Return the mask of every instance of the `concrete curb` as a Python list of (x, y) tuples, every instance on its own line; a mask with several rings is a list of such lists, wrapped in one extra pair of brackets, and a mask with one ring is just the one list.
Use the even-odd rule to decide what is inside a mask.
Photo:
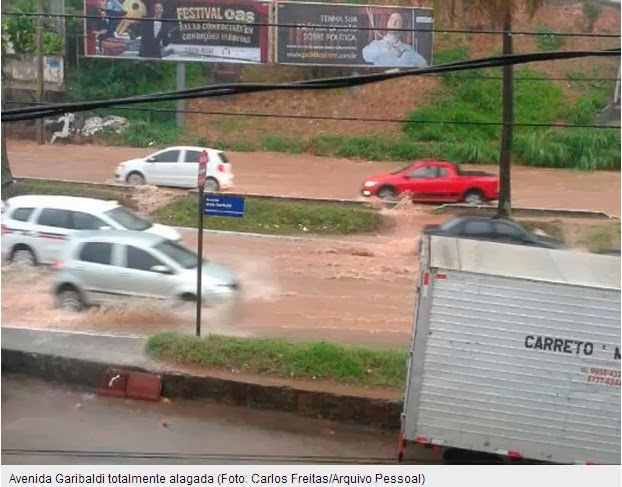
[(91, 360), (70, 358), (57, 355), (36, 353), (2, 348), (2, 372), (21, 374), (49, 381), (81, 386), (97, 390), (106, 371), (113, 368), (162, 374), (162, 393), (163, 397), (191, 399), (206, 398), (234, 405), (262, 409), (272, 409), (306, 416), (386, 429), (396, 429), (400, 427), (401, 402), (299, 389), (285, 386), (263, 385), (214, 377), (199, 376), (171, 371), (147, 370), (143, 368), (124, 364), (106, 363)]
[[(512, 207), (512, 213), (516, 216), (540, 216), (584, 218), (615, 220), (620, 220), (620, 217), (608, 214), (604, 212), (595, 210), (579, 210), (559, 208), (519, 207)], [(455, 204), (445, 204), (433, 208), (432, 212), (437, 214), (441, 213), (464, 214), (479, 214), (487, 216), (496, 213), (497, 207), (493, 205), (477, 205)]]
[[(323, 242), (328, 243), (348, 245), (366, 245), (376, 243), (372, 241), (350, 240), (332, 238), (331, 236), (319, 237), (315, 234), (306, 235), (289, 235), (267, 234), (226, 230), (217, 230), (203, 228), (203, 234), (225, 235), (238, 236), (242, 237), (263, 239), (282, 240)], [(197, 227), (173, 226), (170, 227), (180, 231), (190, 231), (197, 232)]]

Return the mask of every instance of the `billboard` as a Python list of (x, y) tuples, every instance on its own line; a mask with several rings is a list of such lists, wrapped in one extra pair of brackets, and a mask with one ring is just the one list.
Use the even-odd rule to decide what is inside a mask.
[(157, 59), (175, 61), (200, 61), (246, 63), (268, 63), (268, 38), (269, 2), (253, 0), (85, 0), (85, 12), (88, 17), (85, 22), (85, 56), (110, 57), (130, 59)]
[(278, 2), (276, 12), (277, 33), (276, 48), (276, 63), (281, 64), (383, 67), (424, 67), (432, 64), (433, 9), (416, 7), (355, 5), (350, 4)]

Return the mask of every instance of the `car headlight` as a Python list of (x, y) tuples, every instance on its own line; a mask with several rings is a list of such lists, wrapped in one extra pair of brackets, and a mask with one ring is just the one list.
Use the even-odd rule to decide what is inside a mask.
[(368, 181), (364, 182), (364, 187), (372, 187), (378, 184), (376, 181)]

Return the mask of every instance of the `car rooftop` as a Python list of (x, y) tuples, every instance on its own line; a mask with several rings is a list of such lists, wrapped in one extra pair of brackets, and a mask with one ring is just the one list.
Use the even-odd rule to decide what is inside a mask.
[(156, 152), (160, 152), (166, 150), (191, 150), (202, 151), (204, 150), (216, 152), (224, 152), (221, 150), (207, 147), (191, 146), (171, 146), (165, 148), (158, 151)]
[(75, 241), (87, 241), (96, 240), (102, 242), (120, 242), (130, 244), (134, 244), (138, 246), (152, 246), (166, 239), (164, 237), (146, 232), (126, 230), (95, 230), (93, 231), (82, 231), (71, 236), (71, 239)]
[(63, 209), (70, 208), (76, 210), (84, 209), (101, 210), (107, 210), (119, 206), (119, 202), (112, 200), (104, 200), (91, 198), (54, 195), (20, 195), (8, 199), (6, 203), (10, 206), (33, 206), (37, 207), (44, 206), (50, 208)]

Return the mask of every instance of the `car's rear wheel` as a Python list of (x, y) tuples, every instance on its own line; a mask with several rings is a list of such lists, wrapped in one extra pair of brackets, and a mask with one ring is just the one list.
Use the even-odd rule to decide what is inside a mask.
[(141, 173), (137, 172), (133, 172), (128, 175), (126, 180), (129, 184), (134, 185), (143, 185), (147, 182), (145, 178)]
[(476, 205), (484, 203), (485, 199), (483, 193), (479, 190), (470, 190), (465, 193), (463, 200), (466, 203), (472, 205)]
[(56, 295), (56, 301), (57, 307), (63, 310), (75, 312), (81, 312), (85, 307), (85, 305), (80, 294), (76, 288), (69, 285), (65, 285), (60, 288)]
[(36, 257), (31, 249), (24, 245), (16, 246), (12, 253), (11, 258), (11, 262), (24, 267), (34, 267), (37, 265), (37, 261)]
[(218, 182), (215, 178), (210, 177), (209, 179), (208, 177), (205, 183), (205, 191), (210, 192), (217, 192), (220, 188), (220, 186)]
[(378, 197), (384, 200), (393, 200), (396, 198), (397, 194), (396, 190), (393, 187), (389, 186), (384, 186), (378, 189), (377, 193)]

